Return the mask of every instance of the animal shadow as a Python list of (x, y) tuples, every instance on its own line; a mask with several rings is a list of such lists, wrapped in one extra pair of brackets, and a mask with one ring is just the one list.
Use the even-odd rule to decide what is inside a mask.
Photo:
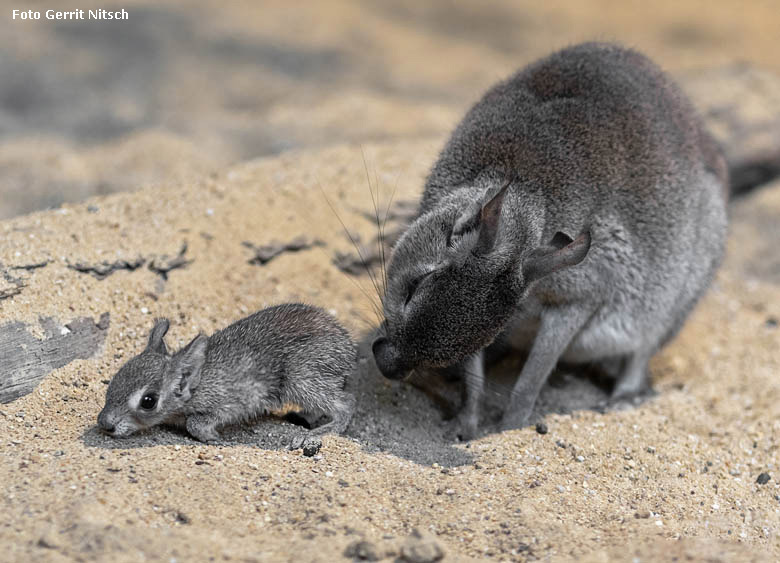
[[(348, 389), (356, 395), (357, 407), (345, 435), (359, 444), (363, 450), (372, 453), (387, 453), (424, 465), (438, 464), (444, 467), (452, 467), (472, 463), (474, 458), (470, 443), (456, 443), (451, 436), (451, 419), (457, 411), (461, 394), (461, 381), (445, 370), (415, 374), (409, 380), (402, 382), (386, 380), (375, 366), (370, 349), (374, 334), (367, 334), (360, 340), (358, 366), (348, 382)], [(541, 393), (529, 423), (534, 424), (550, 413), (567, 413), (586, 409), (604, 411), (608, 402), (611, 383), (592, 370), (561, 368), (555, 371)], [(267, 450), (286, 450), (293, 438), (307, 428), (308, 422), (293, 411), (283, 416), (263, 416), (250, 423), (222, 428), (217, 446), (245, 445)], [(497, 432), (497, 424), (504, 410), (510, 392), (525, 359), (522, 355), (504, 350), (488, 355), (486, 390), (481, 410), (480, 437)], [(122, 439), (113, 438), (104, 434), (94, 424), (83, 432), (82, 439), (86, 446), (110, 449), (127, 449), (165, 445), (201, 445), (180, 428), (164, 426), (153, 428)]]

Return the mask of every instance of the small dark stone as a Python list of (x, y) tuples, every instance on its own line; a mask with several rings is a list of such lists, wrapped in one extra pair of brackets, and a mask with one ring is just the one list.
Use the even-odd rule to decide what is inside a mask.
[(96, 213), (100, 210), (99, 209), (97, 206), (93, 205), (88, 205), (87, 207), (87, 211), (90, 213)]
[(537, 433), (541, 435), (544, 435), (548, 433), (548, 429), (547, 425), (543, 422), (538, 422), (540, 423), (537, 423), (535, 428)]
[(58, 546), (54, 539), (52, 534), (42, 536), (38, 541), (36, 546), (47, 549), (56, 549)]
[(349, 544), (344, 552), (344, 557), (355, 560), (364, 561), (377, 561), (381, 559), (379, 551), (373, 543), (363, 540), (359, 540)]
[(763, 485), (769, 482), (771, 478), (772, 477), (768, 474), (770, 473), (763, 472), (757, 477), (756, 481), (759, 485)]
[(518, 552), (524, 552), (529, 551), (530, 547), (529, 545), (524, 543), (520, 543), (516, 548)]
[(318, 441), (315, 443), (309, 443), (305, 444), (302, 450), (304, 456), (308, 457), (312, 457), (318, 453), (321, 447), (322, 443)]
[(176, 512), (175, 517), (176, 522), (180, 523), (185, 525), (190, 523), (191, 521), (189, 517), (185, 514), (181, 512)]
[(773, 316), (771, 316), (766, 319), (765, 324), (767, 327), (771, 328), (775, 328), (778, 326), (779, 322), (777, 318)]

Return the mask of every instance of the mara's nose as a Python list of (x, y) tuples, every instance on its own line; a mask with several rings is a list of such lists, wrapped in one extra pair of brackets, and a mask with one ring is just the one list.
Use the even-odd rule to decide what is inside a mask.
[(109, 434), (113, 434), (115, 430), (115, 425), (109, 421), (107, 414), (102, 410), (98, 417), (98, 425), (100, 429)]
[(405, 378), (409, 372), (402, 364), (400, 356), (395, 348), (386, 337), (377, 337), (372, 344), (372, 350), (376, 364), (383, 376), (389, 379), (397, 380)]

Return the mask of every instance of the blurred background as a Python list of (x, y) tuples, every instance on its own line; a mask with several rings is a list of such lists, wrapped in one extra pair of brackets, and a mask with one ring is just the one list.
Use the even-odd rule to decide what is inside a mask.
[[(520, 66), (561, 46), (589, 39), (617, 40), (642, 50), (675, 74), (747, 61), (770, 71), (780, 72), (780, 12), (776, 1), (660, 0), (529, 1), (364, 0), (320, 2), (276, 1), (140, 1), (1, 1), (0, 20), (0, 219), (102, 194), (162, 183), (188, 182), (233, 163), (292, 149), (393, 138), (445, 135), (485, 89)], [(127, 9), (129, 21), (19, 21), (11, 18), (12, 9), (107, 9)]]

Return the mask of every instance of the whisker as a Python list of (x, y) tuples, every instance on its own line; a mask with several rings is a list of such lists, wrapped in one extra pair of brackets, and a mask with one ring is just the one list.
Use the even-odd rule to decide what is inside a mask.
[[(376, 303), (371, 297), (371, 296), (361, 284), (353, 277), (348, 275), (344, 272), (337, 268), (340, 274), (349, 280), (352, 285), (359, 290), (368, 301), (376, 317), (377, 323), (378, 324), (382, 323), (382, 318), (380, 315), (380, 311)], [(302, 212), (311, 224), (315, 224), (318, 222), (307, 212), (303, 206), (298, 206), (297, 211)], [(319, 245), (315, 244), (314, 246), (326, 258), (328, 263), (332, 262), (332, 257)], [(333, 209), (326, 195), (325, 199), (333, 211)], [(361, 320), (366, 321), (365, 316)], [(322, 190), (322, 186), (320, 186), (320, 190)], [(366, 323), (371, 325), (374, 323)], [(335, 215), (338, 219), (338, 214)], [(319, 185), (319, 178), (317, 181)], [(344, 225), (342, 222), (342, 228)]]
[[(343, 230), (351, 242), (357, 253), (362, 265), (367, 273), (377, 293), (379, 297), (379, 292), (377, 284), (372, 272), (368, 266), (359, 246), (354, 238), (347, 228), (345, 224), (331, 202), (318, 179), (317, 180), (317, 184), (327, 204), (341, 225)], [(378, 322), (381, 322), (381, 312), (374, 301), (369, 298), (376, 313), (378, 318)]]
[[(383, 253), (382, 248), (383, 243), (381, 235), (380, 224), (377, 201), (379, 197), (379, 185), (375, 170), (375, 181), (377, 192), (376, 197), (372, 189), (370, 177), (364, 150), (361, 144), (361, 151), (368, 187), (374, 211), (374, 215), (378, 232), (378, 237), (377, 241), (378, 249), (378, 254), (382, 268), (381, 272), (385, 285), (382, 289), (386, 288), (386, 280), (384, 274), (384, 262), (382, 258)], [(377, 293), (381, 302), (384, 291), (380, 291), (377, 286)]]
[(354, 309), (351, 312), (364, 323), (364, 328), (368, 328), (373, 329), (376, 325), (362, 313), (358, 310)]
[[(376, 210), (376, 204), (375, 207), (375, 212), (378, 235), (378, 255), (380, 259), (380, 270), (384, 284), (383, 289), (383, 295), (385, 294), (387, 286), (387, 280), (385, 264), (385, 257), (384, 248), (385, 244), (383, 231), (380, 223), (378, 210)], [(377, 202), (380, 200), (380, 185), (376, 165), (374, 165), (374, 170), (375, 184), (377, 191)]]
[(387, 291), (388, 281), (386, 265), (385, 253), (384, 249), (385, 245), (385, 241), (384, 239), (387, 220), (396, 194), (401, 172), (398, 172), (393, 190), (387, 204), (381, 226), (380, 231), (380, 236), (382, 240), (382, 252), (381, 256), (382, 266), (384, 273), (385, 292)]
[[(377, 324), (380, 324), (382, 320), (381, 312), (375, 301), (362, 285), (354, 277), (349, 275), (337, 268), (340, 274), (346, 278), (352, 283), (354, 287), (358, 289), (367, 300), (371, 307), (376, 318)], [(302, 212), (311, 224), (318, 223), (313, 218), (306, 210), (304, 206), (298, 206), (297, 211)], [(332, 262), (332, 258), (320, 245), (314, 245), (317, 249), (326, 258), (328, 263)], [(331, 209), (339, 220), (341, 222), (340, 218), (333, 208), (326, 195), (325, 197), (326, 201)], [(361, 314), (361, 320), (370, 326), (374, 324), (365, 319)], [(320, 190), (324, 192), (319, 184), (319, 180), (317, 180)], [(342, 228), (346, 229), (342, 221)]]

